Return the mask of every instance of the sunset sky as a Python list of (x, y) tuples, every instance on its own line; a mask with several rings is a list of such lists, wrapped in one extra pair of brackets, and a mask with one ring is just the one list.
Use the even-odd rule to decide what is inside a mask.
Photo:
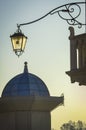
[[(9, 80), (11, 79), (18, 74), (23, 73), (24, 63), (26, 60), (28, 63), (28, 68), (29, 72), (34, 74), (40, 77), (46, 84), (50, 92), (51, 96), (60, 96), (63, 92), (65, 97), (64, 102), (64, 106), (60, 106), (54, 110), (52, 112), (52, 128), (59, 130), (61, 125), (66, 122), (70, 120), (74, 121), (81, 120), (85, 122), (86, 122), (86, 86), (79, 86), (78, 83), (71, 84), (70, 79), (65, 73), (65, 72), (70, 70), (70, 55), (69, 42), (70, 44), (69, 37), (70, 33), (68, 29), (70, 25), (68, 25), (66, 21), (62, 20), (57, 14), (47, 16), (46, 18), (36, 23), (30, 25), (24, 26), (21, 27), (22, 32), (28, 37), (27, 45), (26, 46), (25, 51), (22, 56), (18, 58), (13, 51), (10, 39), (10, 35), (11, 35), (15, 32), (17, 28), (16, 25), (21, 23), (28, 22), (32, 21), (44, 15), (53, 9), (64, 4), (75, 2), (75, 0), (22, 0), (0, 0), (0, 61), (1, 59), (0, 66), (0, 96), (1, 94), (3, 89)], [(85, 33), (85, 27), (82, 27), (80, 30), (77, 25), (75, 28), (75, 34)], [(80, 19), (84, 19), (84, 12), (83, 14), (80, 18)]]

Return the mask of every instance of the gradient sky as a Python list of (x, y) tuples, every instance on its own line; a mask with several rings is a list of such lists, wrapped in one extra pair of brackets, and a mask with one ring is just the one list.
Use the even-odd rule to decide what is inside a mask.
[[(60, 106), (54, 110), (53, 109), (52, 116), (52, 128), (59, 130), (61, 125), (66, 122), (70, 120), (77, 121), (77, 120), (81, 120), (86, 122), (86, 102), (85, 104), (86, 96), (86, 86), (79, 86), (78, 83), (71, 84), (70, 82), (70, 78), (65, 74), (65, 72), (70, 70), (70, 62), (69, 41), (68, 36), (69, 38), (70, 33), (68, 29), (69, 25), (56, 14), (52, 15), (53, 16), (48, 16), (44, 19), (36, 23), (26, 26), (21, 27), (22, 31), (28, 38), (28, 39), (24, 54), (18, 58), (12, 50), (12, 47), (10, 39), (10, 35), (14, 33), (16, 30), (16, 24), (19, 23), (28, 22), (36, 19), (44, 15), (51, 10), (56, 7), (67, 3), (76, 2), (73, 0), (20, 0), (0, 0), (0, 54), (0, 60), (1, 58), (0, 67), (0, 93), (1, 95), (3, 89), (8, 81), (11, 79), (16, 75), (23, 72), (24, 61), (28, 61), (28, 68), (29, 72), (38, 75), (46, 84), (50, 92), (51, 96), (60, 96), (63, 92), (65, 96), (64, 106)], [(84, 33), (84, 26), (82, 29), (78, 29), (78, 27), (74, 27), (75, 29), (76, 34)], [(83, 16), (82, 14), (81, 18), (84, 19)]]

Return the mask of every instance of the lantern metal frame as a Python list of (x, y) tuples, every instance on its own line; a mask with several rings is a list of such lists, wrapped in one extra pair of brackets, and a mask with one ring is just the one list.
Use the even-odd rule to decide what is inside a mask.
[[(80, 28), (84, 25), (86, 25), (86, 14), (85, 15), (85, 23), (82, 22), (78, 20), (79, 17), (81, 13), (81, 5), (85, 5), (85, 13), (86, 13), (86, 0), (85, 1), (85, 2), (77, 2), (65, 4), (57, 7), (53, 9), (47, 13), (43, 16), (35, 20), (25, 23), (18, 24), (17, 27), (24, 26), (25, 25), (32, 24), (39, 21), (43, 19), (49, 15), (53, 15), (57, 13), (61, 19), (65, 20), (69, 25), (74, 25), (72, 26), (78, 25), (79, 29)], [(69, 17), (68, 18), (64, 16), (65, 15), (61, 13), (66, 13)], [(75, 16), (74, 14), (76, 10), (77, 8), (78, 14), (77, 12)]]

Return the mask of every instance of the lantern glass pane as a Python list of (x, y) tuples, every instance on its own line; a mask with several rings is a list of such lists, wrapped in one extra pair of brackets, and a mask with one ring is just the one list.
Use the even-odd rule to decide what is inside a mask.
[(22, 46), (22, 50), (26, 49), (25, 48), (26, 43), (27, 39), (24, 35), (23, 37), (23, 41)]
[(13, 37), (12, 39), (13, 49), (16, 50), (21, 50), (22, 48), (21, 49), (23, 40), (22, 36), (16, 36), (18, 37)]

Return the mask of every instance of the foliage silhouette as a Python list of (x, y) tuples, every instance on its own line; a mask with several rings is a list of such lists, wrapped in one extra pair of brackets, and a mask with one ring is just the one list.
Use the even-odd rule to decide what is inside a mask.
[(73, 121), (70, 120), (68, 123), (64, 123), (60, 128), (60, 130), (86, 130), (86, 124), (83, 122), (79, 120), (77, 122)]

